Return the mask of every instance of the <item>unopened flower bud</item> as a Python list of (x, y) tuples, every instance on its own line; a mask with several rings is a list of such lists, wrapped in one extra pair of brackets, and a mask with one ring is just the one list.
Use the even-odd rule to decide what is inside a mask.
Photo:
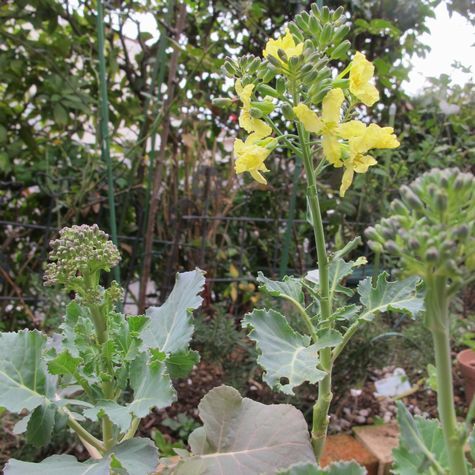
[(381, 254), (382, 252), (383, 254), (383, 245), (379, 242), (371, 240), (369, 242), (368, 240), (368, 245), (373, 252)]
[[(281, 67), (281, 63), (278, 58), (277, 58), (272, 55), (268, 55), (266, 59), (267, 59), (268, 62), (274, 66), (279, 68)], [(282, 51), (284, 50), (280, 50), (278, 51)]]
[(396, 242), (392, 240), (388, 240), (384, 245), (384, 246), (388, 252), (395, 254), (397, 254), (401, 251), (400, 250), (399, 246), (397, 246)]
[(247, 72), (251, 74), (255, 73), (260, 65), (261, 64), (261, 60), (260, 59), (256, 57), (250, 63), (247, 68)]
[(345, 57), (349, 50), (351, 46), (351, 42), (349, 40), (345, 40), (336, 47), (331, 53), (331, 58), (334, 59), (341, 59)]
[(436, 195), (435, 199), (437, 207), (441, 212), (446, 211), (448, 203), (448, 198), (446, 193), (442, 191), (439, 191)]
[(434, 247), (430, 247), (426, 252), (425, 257), (428, 262), (436, 262), (440, 257), (438, 250)]
[(228, 98), (218, 97), (219, 98), (215, 98), (212, 100), (212, 104), (218, 107), (225, 107), (230, 105), (233, 103), (232, 99)]
[(390, 208), (391, 212), (398, 213), (406, 214), (407, 213), (407, 209), (401, 200), (397, 199), (394, 199), (390, 205)]
[(419, 241), (418, 240), (414, 238), (410, 238), (408, 242), (409, 248), (413, 250), (415, 250), (419, 249), (420, 245)]
[(454, 235), (456, 238), (463, 239), (467, 237), (469, 233), (469, 228), (465, 223), (454, 230)]
[(282, 106), (282, 113), (285, 119), (288, 120), (295, 120), (295, 113), (294, 113), (292, 108), (289, 104), (285, 103)]
[(253, 118), (261, 119), (264, 115), (264, 113), (260, 109), (255, 107), (251, 107), (250, 109), (250, 113)]
[(377, 231), (374, 227), (370, 226), (365, 231), (365, 236), (369, 239), (377, 241), (379, 241), (381, 237)]
[(287, 63), (288, 61), (288, 57), (284, 50), (280, 48), (277, 51), (277, 53), (279, 57), (283, 62)]
[(401, 189), (401, 194), (407, 203), (413, 208), (417, 210), (423, 209), (423, 207), (424, 207), (422, 202), (419, 198), (408, 186), (404, 185)]

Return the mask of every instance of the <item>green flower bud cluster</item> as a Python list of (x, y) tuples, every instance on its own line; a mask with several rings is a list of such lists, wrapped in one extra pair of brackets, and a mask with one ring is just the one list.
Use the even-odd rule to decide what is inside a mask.
[[(289, 23), (288, 28), (296, 40), (305, 43), (300, 68), (296, 71), (305, 89), (305, 94), (313, 104), (318, 105), (329, 91), (335, 86), (332, 76), (332, 72), (328, 64), (330, 60), (345, 59), (351, 46), (350, 42), (344, 38), (349, 34), (350, 27), (345, 24), (346, 18), (343, 14), (344, 10), (341, 6), (336, 11), (329, 10), (327, 6), (320, 8), (314, 3), (309, 14), (304, 11), (295, 17), (294, 22)], [(338, 87), (347, 86), (347, 79), (344, 83), (336, 85)]]
[(443, 276), (459, 283), (475, 269), (475, 177), (470, 173), (464, 173), (455, 168), (449, 169), (434, 169), (422, 175), (409, 185), (401, 188), (401, 199), (394, 200), (391, 205), (392, 216), (381, 220), (375, 227), (369, 227), (365, 232), (370, 247), (377, 252), (386, 251), (401, 258), (407, 273), (423, 277)]
[(351, 45), (350, 41), (345, 39), (350, 30), (349, 26), (345, 24), (346, 18), (343, 14), (345, 9), (341, 6), (334, 11), (325, 6), (320, 9), (316, 4), (312, 4), (310, 13), (303, 11), (295, 17), (294, 21), (289, 23), (288, 28), (296, 40), (300, 42), (305, 41), (305, 46), (308, 46), (307, 41), (310, 41), (314, 50), (317, 49), (324, 53), (332, 59), (345, 59)]
[[(269, 83), (276, 76), (281, 66), (279, 62), (276, 67), (267, 60), (266, 59), (262, 59), (251, 54), (247, 54), (235, 60), (227, 56), (221, 70), (227, 76), (233, 78), (241, 78), (243, 85), (244, 85), (254, 82)], [(253, 80), (255, 77), (258, 81)]]
[(124, 297), (124, 291), (122, 287), (114, 280), (115, 281), (112, 281), (110, 285), (104, 292), (105, 296), (105, 301), (106, 299), (112, 308), (115, 304), (116, 304), (122, 301)]
[(79, 226), (75, 225), (69, 228), (63, 228), (58, 239), (54, 240), (50, 243), (52, 250), (49, 255), (50, 261), (47, 265), (44, 277), (45, 285), (63, 285), (69, 290), (79, 290), (93, 287), (99, 282), (89, 282), (89, 279), (93, 278), (98, 281), (98, 275), (100, 271), (108, 271), (120, 262), (120, 255), (118, 249), (109, 239), (108, 235), (99, 229), (97, 225), (83, 225)]

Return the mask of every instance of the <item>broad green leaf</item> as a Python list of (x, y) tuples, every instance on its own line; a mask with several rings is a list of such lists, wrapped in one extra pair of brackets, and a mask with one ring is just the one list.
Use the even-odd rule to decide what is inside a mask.
[[(335, 292), (343, 293), (351, 297), (353, 295), (353, 291), (341, 285), (341, 281), (346, 277), (352, 274), (354, 269), (366, 263), (366, 258), (361, 257), (355, 261), (345, 261), (339, 257), (332, 260), (329, 265), (329, 279), (330, 287), (329, 291), (331, 301), (334, 297)], [(305, 279), (317, 285), (319, 284), (319, 273), (318, 269), (307, 272)]]
[(82, 358), (78, 357), (73, 357), (68, 350), (63, 350), (47, 363), (49, 373), (55, 375), (70, 376), (77, 382), (87, 389), (96, 378), (86, 377), (82, 374), (81, 370)]
[(419, 417), (413, 418), (402, 403), (398, 400), (398, 420), (401, 432), (399, 447), (393, 450), (394, 464), (393, 470), (395, 474), (404, 475), (414, 475), (422, 473), (432, 465), (437, 464), (444, 469), (448, 470), (448, 459), (442, 430), (437, 420), (430, 420)]
[(16, 435), (22, 434), (22, 433), (26, 432), (28, 424), (30, 418), (32, 413), (30, 412), (16, 423), (13, 429), (13, 433)]
[(195, 365), (200, 361), (200, 357), (199, 353), (195, 351), (190, 350), (188, 351), (183, 351), (175, 353), (169, 356), (166, 361), (167, 368), (171, 378), (182, 378), (187, 376)]
[(25, 462), (14, 459), (10, 459), (4, 470), (4, 475), (69, 475), (110, 475), (110, 464), (108, 460), (104, 459), (97, 462), (86, 462), (82, 463), (77, 461), (76, 457), (69, 455), (53, 455), (45, 459), (39, 463)]
[(328, 329), (317, 332), (318, 339), (315, 344), (316, 350), (320, 350), (325, 348), (334, 347), (343, 341), (343, 337), (339, 331), (332, 329)]
[(47, 403), (47, 395), (52, 392), (47, 376), (46, 369), (41, 356), (47, 338), (38, 331), (23, 330), (17, 333), (0, 333), (0, 407), (4, 407), (11, 412), (17, 413), (24, 409), (32, 410), (38, 406)]
[(27, 442), (37, 447), (41, 447), (46, 445), (50, 442), (53, 429), (55, 425), (55, 418), (57, 410), (56, 406), (51, 403), (44, 403), (33, 410), (27, 424), (26, 438)]
[(118, 445), (104, 454), (104, 458), (100, 460), (92, 460), (84, 462), (78, 462), (75, 457), (68, 455), (54, 455), (45, 459), (40, 463), (24, 462), (12, 459), (6, 464), (4, 475), (110, 475), (112, 468), (126, 470), (117, 473), (129, 475), (150, 475), (154, 473), (159, 462), (157, 450), (152, 441), (148, 439), (139, 438), (135, 438)]
[(222, 386), (213, 389), (203, 398), (198, 407), (200, 416), (204, 425), (191, 434), (189, 441), (193, 456), (181, 461), (176, 469), (176, 475), (188, 475), (198, 473), (205, 473), (209, 475), (236, 474), (256, 475), (272, 473), (293, 463), (302, 462), (316, 463), (310, 442), (307, 424), (302, 414), (291, 405), (265, 405), (240, 396), (239, 392), (232, 387)]
[(287, 469), (283, 470), (277, 472), (277, 475), (364, 475), (367, 473), (366, 469), (355, 462), (336, 462), (324, 468), (321, 468), (314, 464), (306, 463), (299, 463), (291, 466)]
[(296, 301), (302, 305), (304, 304), (304, 295), (302, 291), (302, 284), (300, 279), (293, 277), (285, 276), (282, 281), (274, 281), (265, 277), (259, 270), (257, 280), (261, 284), (258, 289), (263, 290), (273, 297), (278, 297)]
[(349, 296), (353, 295), (353, 291), (341, 285), (342, 280), (352, 274), (354, 269), (367, 263), (367, 258), (361, 257), (355, 261), (349, 261), (347, 262), (340, 258), (331, 261), (329, 267), (330, 296), (331, 301), (334, 297), (334, 294), (338, 292), (343, 293)]
[(412, 316), (417, 315), (424, 307), (424, 299), (419, 293), (417, 287), (419, 281), (419, 277), (410, 277), (401, 281), (389, 282), (386, 279), (388, 274), (384, 272), (378, 276), (375, 288), (372, 285), (370, 276), (359, 283), (358, 288), (361, 303), (366, 306), (359, 318), (362, 320), (371, 321), (377, 313), (388, 311), (400, 311)]
[(347, 320), (345, 321), (353, 320), (359, 313), (362, 307), (358, 305), (353, 304), (341, 307), (339, 307), (332, 315), (332, 319), (337, 320)]
[(140, 334), (145, 348), (157, 348), (163, 352), (169, 354), (181, 351), (186, 350), (193, 333), (193, 326), (191, 323), (191, 311), (198, 308), (201, 304), (202, 300), (200, 294), (204, 288), (205, 280), (203, 271), (197, 269), (193, 271), (177, 274), (176, 283), (171, 293), (165, 303), (159, 307), (150, 307), (145, 313), (150, 319)]
[(298, 386), (304, 382), (316, 383), (325, 377), (326, 373), (317, 369), (318, 360), (318, 350), (316, 344), (310, 345), (310, 338), (306, 335), (302, 335), (292, 329), (283, 315), (273, 310), (257, 309), (246, 315), (242, 323), (243, 327), (251, 330), (249, 337), (256, 343), (259, 354), (257, 361), (265, 370), (263, 380), (271, 386), (287, 394), (292, 394), (294, 387)]
[(140, 352), (141, 339), (140, 338), (140, 333), (147, 323), (148, 323), (149, 319), (143, 315), (139, 316), (130, 316), (126, 319), (124, 319), (121, 314), (118, 320), (117, 337), (115, 338), (115, 342), (119, 350), (122, 354), (122, 358), (127, 361), (133, 361)]
[(98, 400), (95, 406), (87, 409), (83, 412), (83, 416), (93, 421), (97, 421), (100, 416), (107, 415), (113, 424), (117, 426), (120, 429), (121, 433), (125, 433), (129, 428), (132, 420), (132, 416), (129, 407), (123, 406), (114, 401), (108, 400)]
[(176, 399), (176, 394), (171, 382), (165, 363), (156, 361), (149, 362), (146, 354), (143, 354), (132, 362), (130, 368), (130, 384), (134, 392), (134, 400), (128, 405), (128, 410), (136, 416), (141, 418), (146, 416), (152, 408), (160, 409), (168, 406)]
[[(128, 475), (146, 475), (155, 474), (159, 462), (158, 451), (152, 440), (144, 438), (135, 437), (113, 448), (109, 453), (113, 455), (113, 459), (117, 460), (120, 464), (121, 468), (125, 469)], [(118, 469), (118, 466), (114, 463), (111, 465)]]

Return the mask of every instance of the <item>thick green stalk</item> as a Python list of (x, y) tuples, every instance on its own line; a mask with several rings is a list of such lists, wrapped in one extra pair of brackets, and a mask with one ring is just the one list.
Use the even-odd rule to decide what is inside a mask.
[[(104, 48), (105, 39), (104, 26), (104, 18), (102, 0), (97, 0), (97, 31), (98, 45), (99, 67), (100, 97), (100, 142), (102, 159), (107, 163), (108, 192), (109, 216), (111, 236), (113, 243), (118, 247), (117, 229), (115, 208), (114, 185), (111, 155), (110, 154), (109, 119), (106, 67)], [(113, 270), (114, 279), (120, 283), (120, 275), (119, 268), (117, 265)]]
[(85, 429), (70, 415), (68, 415), (68, 424), (71, 429), (82, 439), (93, 447), (101, 453), (103, 452), (105, 448), (101, 441), (96, 438)]
[[(101, 347), (107, 342), (108, 338), (107, 316), (105, 313), (104, 305), (99, 305), (95, 303), (89, 303), (88, 307), (94, 323), (98, 345)], [(103, 416), (102, 419), (103, 444), (104, 450), (108, 450), (114, 446), (116, 442), (114, 435), (113, 426), (108, 416)], [(100, 272), (85, 278), (86, 283), (85, 292), (87, 294), (95, 291), (99, 283)], [(115, 389), (112, 381), (104, 381), (101, 385), (102, 392), (105, 399), (114, 399)], [(112, 374), (111, 362), (104, 357), (101, 361), (101, 371), (107, 374)]]
[(460, 475), (468, 475), (464, 451), (464, 441), (458, 430), (454, 402), (452, 370), (452, 362), (450, 346), (450, 330), (447, 293), (446, 289), (447, 283), (445, 278), (436, 278), (432, 281), (429, 280), (426, 299), (427, 317), (432, 334), (434, 346), (437, 377), (437, 396), (439, 417), (441, 421), (445, 442), (448, 452), (450, 473)]
[[(330, 324), (331, 310), (329, 295), (329, 264), (326, 250), (323, 224), (318, 196), (316, 180), (307, 134), (302, 125), (298, 123), (297, 128), (303, 156), (303, 161), (308, 183), (307, 193), (316, 244), (319, 275), (321, 321)], [(332, 355), (330, 347), (320, 350), (320, 366), (328, 375), (319, 383), (317, 400), (313, 408), (312, 437), (312, 445), (318, 462), (322, 454), (326, 438), (328, 426), (328, 413), (333, 395), (331, 389)], [(294, 105), (299, 102), (298, 92), (293, 91)]]

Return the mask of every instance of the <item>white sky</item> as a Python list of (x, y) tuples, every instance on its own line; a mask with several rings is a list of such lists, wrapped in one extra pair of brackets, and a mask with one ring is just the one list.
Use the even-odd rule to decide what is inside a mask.
[[(426, 85), (426, 77), (437, 77), (444, 73), (449, 75), (455, 83), (463, 84), (475, 76), (475, 28), (463, 17), (456, 12), (450, 17), (444, 2), (435, 9), (436, 18), (427, 20), (427, 25), (430, 30), (430, 34), (423, 34), (420, 40), (432, 48), (425, 58), (414, 57), (412, 61), (413, 67), (409, 77), (409, 81), (402, 85), (409, 94), (414, 95)], [(456, 70), (451, 66), (454, 61), (459, 61), (466, 67), (472, 67), (471, 75), (464, 74), (460, 70)]]

